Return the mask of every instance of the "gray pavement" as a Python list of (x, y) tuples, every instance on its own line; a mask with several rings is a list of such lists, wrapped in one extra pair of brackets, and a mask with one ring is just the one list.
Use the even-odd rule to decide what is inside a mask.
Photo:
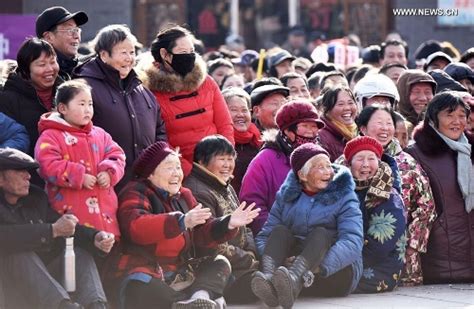
[[(377, 294), (353, 294), (347, 297), (341, 298), (304, 298), (298, 299), (293, 308), (326, 308), (330, 309), (355, 308), (381, 308), (383, 309), (396, 308), (465, 308), (474, 309), (474, 283), (472, 284), (460, 284), (432, 285), (413, 287), (405, 287), (399, 288), (392, 292)], [(253, 305), (230, 305), (227, 309), (260, 308), (268, 308), (264, 305), (257, 304)]]

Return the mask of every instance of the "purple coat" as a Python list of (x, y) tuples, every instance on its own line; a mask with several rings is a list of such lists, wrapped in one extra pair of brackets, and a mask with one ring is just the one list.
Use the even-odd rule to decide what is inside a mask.
[(326, 126), (318, 132), (320, 144), (323, 148), (327, 150), (330, 155), (331, 162), (335, 162), (343, 153), (347, 141), (339, 131), (335, 127), (332, 123), (323, 117), (321, 119), (323, 120)]
[(273, 148), (263, 148), (251, 162), (243, 179), (239, 197), (241, 201), (245, 201), (249, 204), (255, 202), (257, 207), (261, 209), (258, 217), (253, 220), (250, 226), (255, 236), (259, 232), (266, 221), (272, 206), (275, 200), (276, 194), (291, 169), (289, 160), (289, 156), (284, 153)]

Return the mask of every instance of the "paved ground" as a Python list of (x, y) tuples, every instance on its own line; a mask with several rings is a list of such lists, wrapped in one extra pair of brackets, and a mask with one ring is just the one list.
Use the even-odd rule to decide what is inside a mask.
[[(472, 284), (434, 285), (415, 287), (399, 288), (392, 292), (377, 294), (354, 294), (344, 298), (303, 298), (298, 300), (295, 304), (293, 308), (326, 308), (330, 309), (357, 308), (378, 308), (382, 309), (397, 308), (428, 308), (432, 309), (437, 308), (465, 308), (474, 309), (474, 283)], [(267, 308), (263, 305), (255, 304), (256, 305), (237, 306), (231, 305), (227, 307), (230, 309), (259, 308)]]

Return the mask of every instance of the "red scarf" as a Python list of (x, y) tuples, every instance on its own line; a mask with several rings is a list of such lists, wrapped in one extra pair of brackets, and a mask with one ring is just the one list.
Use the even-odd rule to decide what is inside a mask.
[(36, 89), (36, 92), (43, 106), (49, 111), (51, 111), (53, 106), (53, 89), (42, 90)]
[(254, 146), (258, 148), (260, 148), (263, 143), (261, 140), (261, 136), (260, 132), (256, 126), (254, 125), (256, 124), (251, 123), (247, 131), (243, 132), (238, 131), (234, 129), (234, 137), (236, 144), (247, 144), (249, 143)]

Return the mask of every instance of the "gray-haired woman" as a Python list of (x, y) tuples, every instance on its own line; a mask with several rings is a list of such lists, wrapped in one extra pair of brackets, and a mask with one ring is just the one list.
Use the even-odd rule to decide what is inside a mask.
[(118, 192), (132, 177), (132, 164), (142, 150), (159, 140), (166, 140), (165, 128), (161, 116), (161, 112), (153, 94), (143, 86), (133, 68), (135, 64), (135, 45), (137, 41), (135, 37), (125, 25), (110, 25), (101, 29), (94, 40), (96, 57), (78, 67), (74, 72), (74, 76), (85, 79), (92, 88), (92, 96), (94, 103), (94, 114), (93, 121), (95, 125), (104, 128), (122, 148), (126, 155), (126, 161), (125, 176), (116, 187)]

